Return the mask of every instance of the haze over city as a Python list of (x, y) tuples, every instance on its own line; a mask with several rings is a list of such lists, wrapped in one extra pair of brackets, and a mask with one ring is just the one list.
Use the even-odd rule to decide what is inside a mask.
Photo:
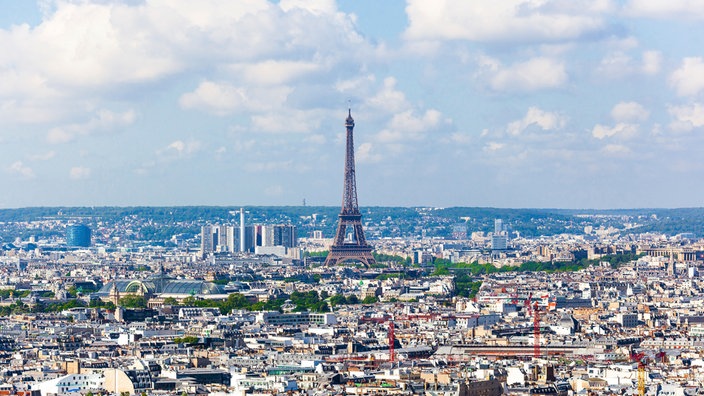
[(3, 0), (0, 9), (0, 182), (4, 187), (0, 207), (108, 205), (298, 205), (340, 205), (344, 151), (344, 120), (350, 105), (354, 119), (359, 206), (390, 205), (598, 208), (702, 206), (704, 168), (698, 159), (702, 147), (704, 67), (702, 48), (704, 9), (701, 1), (632, 0), (628, 1), (405, 1), (216, 1)]

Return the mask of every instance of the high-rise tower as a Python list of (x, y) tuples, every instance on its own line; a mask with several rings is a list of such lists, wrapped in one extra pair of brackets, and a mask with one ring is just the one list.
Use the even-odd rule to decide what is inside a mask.
[[(346, 156), (344, 172), (344, 181), (342, 205), (336, 235), (325, 262), (326, 265), (332, 265), (346, 261), (358, 261), (368, 266), (376, 262), (372, 254), (372, 247), (366, 242), (361, 221), (361, 213), (359, 212), (356, 187), (354, 151), (353, 133), (354, 121), (349, 110), (345, 125), (346, 129)], [(351, 232), (351, 238), (347, 238), (348, 227)]]

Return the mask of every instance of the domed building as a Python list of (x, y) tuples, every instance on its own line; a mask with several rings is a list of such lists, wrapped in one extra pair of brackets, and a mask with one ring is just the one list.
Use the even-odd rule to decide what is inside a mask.
[(209, 281), (190, 279), (176, 279), (168, 277), (161, 273), (147, 279), (119, 279), (112, 281), (106, 283), (100, 290), (93, 294), (93, 298), (98, 298), (106, 302), (110, 301), (117, 304), (118, 300), (126, 295), (143, 296), (148, 300), (149, 306), (161, 306), (165, 298), (173, 298), (180, 300), (191, 296), (202, 299), (227, 299), (228, 293), (219, 285)]

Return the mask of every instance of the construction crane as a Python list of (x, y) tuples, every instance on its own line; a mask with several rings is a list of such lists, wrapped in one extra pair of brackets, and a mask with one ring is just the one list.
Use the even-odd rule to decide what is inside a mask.
[(638, 392), (639, 396), (645, 396), (645, 381), (646, 377), (645, 366), (645, 356), (642, 352), (640, 353), (631, 353), (630, 357), (632, 362), (637, 362), (638, 366)]
[(389, 360), (391, 363), (395, 362), (395, 342), (394, 327), (394, 323), (393, 321), (389, 321), (388, 333), (389, 351)]
[(534, 347), (534, 358), (539, 358), (540, 356), (540, 310), (537, 302), (535, 302), (533, 306), (533, 315)]
[(524, 302), (524, 304), (527, 310), (528, 316), (531, 316), (532, 314), (532, 305), (531, 307), (532, 291), (528, 296)]

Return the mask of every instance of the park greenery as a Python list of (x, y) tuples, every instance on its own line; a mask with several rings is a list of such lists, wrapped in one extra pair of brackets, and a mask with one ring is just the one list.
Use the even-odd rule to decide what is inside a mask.
[(35, 305), (31, 306), (18, 299), (9, 305), (0, 306), (0, 317), (10, 316), (15, 314), (38, 313), (58, 313), (73, 308), (84, 307), (87, 305), (84, 301), (76, 299), (71, 299), (61, 302), (46, 302), (38, 301)]
[(601, 263), (607, 263), (613, 268), (617, 268), (621, 265), (639, 259), (643, 254), (638, 255), (634, 253), (624, 253), (601, 256), (603, 257), (590, 260), (585, 258), (572, 262), (539, 262), (529, 261), (517, 266), (507, 266), (497, 267), (489, 263), (485, 264), (474, 263), (452, 263), (448, 260), (436, 259), (434, 263), (436, 269), (430, 274), (433, 276), (454, 275), (455, 289), (457, 295), (471, 298), (476, 297), (482, 282), (475, 277), (486, 274), (520, 272), (569, 272), (581, 270), (593, 265), (597, 265)]
[(199, 342), (199, 338), (194, 336), (185, 336), (183, 337), (178, 337), (174, 338), (174, 342), (177, 344), (184, 344), (191, 345), (196, 344)]
[[(583, 258), (570, 262), (525, 262), (518, 266), (505, 266), (497, 267), (491, 264), (467, 263), (455, 263), (442, 259), (436, 259), (430, 276), (454, 276), (456, 295), (471, 298), (475, 297), (482, 284), (480, 277), (486, 274), (532, 272), (560, 272), (577, 271), (595, 265), (606, 263), (615, 268), (643, 256), (627, 252), (626, 253), (606, 255), (594, 260)], [(240, 293), (230, 294), (226, 300), (213, 300), (201, 299), (191, 296), (180, 301), (171, 297), (164, 299), (164, 305), (177, 305), (218, 308), (223, 315), (235, 310), (262, 311), (270, 310), (282, 311), (282, 307), (288, 301), (295, 306), (294, 312), (306, 311), (319, 312), (328, 312), (336, 306), (355, 304), (373, 304), (379, 300), (375, 297), (367, 297), (361, 300), (355, 295), (328, 295), (326, 291), (292, 292), (287, 299), (281, 298), (265, 301), (252, 301)], [(20, 300), (30, 295), (29, 291), (0, 290), (0, 297), (4, 300), (11, 299), (11, 303), (0, 307), (0, 316), (28, 313), (55, 313), (78, 307), (102, 308), (108, 310), (116, 309), (112, 302), (104, 302), (100, 300), (91, 300), (89, 304), (80, 299), (73, 298), (66, 301), (52, 302), (39, 302), (31, 306)], [(147, 300), (144, 296), (134, 295), (125, 295), (119, 300), (119, 305), (125, 308), (141, 309), (147, 307)], [(396, 256), (380, 256), (378, 258), (405, 264), (405, 260)], [(403, 276), (403, 273), (386, 273), (378, 276), (377, 280)], [(320, 283), (320, 277), (311, 276), (304, 281), (311, 283)], [(72, 286), (68, 294), (73, 297), (82, 292)], [(291, 282), (302, 280), (292, 277)]]
[(576, 271), (605, 262), (614, 268), (642, 257), (642, 254), (638, 255), (634, 253), (624, 253), (620, 254), (605, 255), (600, 258), (591, 260), (584, 258), (576, 261), (562, 262), (539, 262), (531, 261), (525, 262), (518, 266), (506, 266), (497, 267), (490, 263), (484, 264), (480, 264), (476, 262), (470, 263), (452, 263), (448, 260), (440, 259), (436, 259), (434, 263), (435, 269), (431, 274), (431, 276), (449, 275), (453, 273), (466, 273), (472, 275), (479, 275), (496, 273), (517, 272), (546, 272), (550, 273), (559, 272), (571, 272)]
[(193, 297), (186, 297), (179, 305), (199, 307), (211, 307), (218, 308), (221, 313), (225, 314), (235, 310), (262, 311), (282, 311), (282, 307), (289, 299), (291, 304), (295, 305), (293, 312), (309, 311), (314, 312), (330, 312), (331, 307), (342, 305), (363, 304), (372, 304), (378, 302), (377, 297), (367, 297), (361, 300), (355, 295), (346, 296), (338, 294), (330, 296), (324, 291), (319, 293), (315, 291), (310, 291), (306, 292), (294, 292), (290, 294), (288, 299), (280, 298), (267, 301), (263, 301), (253, 302), (247, 299), (243, 294), (237, 293), (230, 294), (227, 299), (221, 301), (200, 299)]
[(119, 305), (125, 308), (147, 308), (147, 301), (146, 297), (142, 296), (134, 295), (127, 295), (119, 299)]

